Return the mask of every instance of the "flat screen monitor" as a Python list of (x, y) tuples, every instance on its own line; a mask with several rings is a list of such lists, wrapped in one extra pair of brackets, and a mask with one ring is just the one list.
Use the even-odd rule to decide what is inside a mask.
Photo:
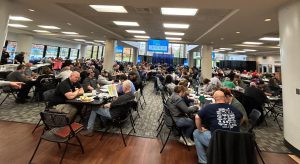
[(168, 52), (168, 47), (169, 43), (168, 40), (148, 40), (148, 51), (155, 52)]

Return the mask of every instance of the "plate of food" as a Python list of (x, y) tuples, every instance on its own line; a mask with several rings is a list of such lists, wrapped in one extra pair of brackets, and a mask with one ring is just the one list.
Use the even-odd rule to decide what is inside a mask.
[(80, 101), (85, 102), (92, 102), (94, 99), (91, 97), (80, 96)]

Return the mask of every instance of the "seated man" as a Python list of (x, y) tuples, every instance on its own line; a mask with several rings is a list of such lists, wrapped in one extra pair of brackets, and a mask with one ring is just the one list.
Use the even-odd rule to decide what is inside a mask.
[(240, 128), (240, 119), (242, 118), (242, 114), (237, 109), (230, 105), (226, 103), (224, 93), (219, 90), (212, 95), (215, 100), (215, 104), (210, 104), (201, 109), (195, 117), (195, 121), (197, 128), (193, 134), (198, 157), (198, 163), (207, 163), (207, 159), (204, 147), (208, 147), (211, 137), (214, 131), (218, 129), (234, 131), (239, 132)]
[(119, 75), (120, 84), (118, 86), (117, 90), (119, 94), (123, 94), (123, 88), (121, 87), (123, 87), (122, 83), (127, 80), (129, 81), (128, 82), (130, 83), (131, 87), (131, 92), (133, 95), (136, 91), (134, 84), (129, 80), (126, 78), (128, 77), (124, 74), (120, 74), (122, 75)]
[(130, 84), (129, 80), (127, 80), (123, 82), (122, 86), (124, 94), (120, 96), (116, 99), (110, 103), (104, 104), (104, 106), (98, 109), (94, 109), (92, 110), (88, 121), (87, 130), (81, 134), (88, 136), (92, 136), (93, 134), (93, 129), (96, 117), (97, 113), (98, 114), (109, 119), (111, 119), (117, 116), (123, 115), (122, 114), (122, 107), (119, 106), (126, 104), (130, 101), (134, 100), (135, 96), (134, 95), (131, 91), (131, 82)]
[(73, 106), (65, 103), (66, 100), (70, 100), (75, 98), (83, 94), (84, 92), (83, 88), (81, 86), (78, 82), (80, 78), (80, 73), (75, 71), (71, 73), (70, 77), (60, 83), (57, 87), (55, 91), (55, 95), (53, 99), (50, 101), (49, 106), (53, 106), (56, 105), (54, 111), (57, 112), (67, 113), (67, 116), (72, 122), (74, 118), (77, 112), (77, 111), (76, 107)]
[(98, 76), (98, 81), (97, 79), (98, 84), (102, 86), (103, 85), (108, 85), (113, 83), (113, 81), (111, 81), (107, 80), (106, 73), (105, 72), (101, 72), (103, 73)]
[(85, 92), (91, 92), (97, 88), (98, 88), (97, 80), (96, 80), (94, 71), (91, 69), (90, 68), (87, 72), (87, 76), (88, 75), (83, 81), (83, 87)]
[(17, 95), (16, 103), (25, 103), (26, 101), (26, 99), (31, 98), (28, 95), (29, 92), (31, 88), (35, 83), (29, 78), (26, 78), (24, 74), (25, 66), (23, 65), (19, 65), (17, 68), (17, 70), (8, 74), (7, 79), (9, 81), (18, 82), (22, 82), (26, 84), (22, 86)]

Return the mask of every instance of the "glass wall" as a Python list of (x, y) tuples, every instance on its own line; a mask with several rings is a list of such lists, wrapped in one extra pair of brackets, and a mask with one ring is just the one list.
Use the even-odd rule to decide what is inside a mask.
[(15, 41), (8, 41), (7, 49), (7, 53), (8, 52), (10, 56), (10, 57), (8, 58), (13, 60), (16, 54), (17, 44), (17, 42)]
[(98, 51), (98, 46), (93, 46), (93, 52), (92, 59), (97, 59)]
[(92, 57), (92, 53), (93, 47), (94, 46), (91, 45), (87, 46), (87, 54), (84, 56), (87, 58), (91, 58)]
[(58, 53), (58, 47), (52, 46), (47, 46), (46, 54), (45, 57), (50, 58), (48, 57), (55, 58), (56, 58)]
[(59, 57), (63, 59), (67, 59), (69, 54), (69, 48), (60, 48), (60, 50)]
[(73, 60), (78, 58), (78, 52), (79, 50), (78, 49), (74, 49), (72, 48), (70, 52), (70, 59)]
[(43, 54), (45, 46), (44, 45), (36, 44), (32, 44), (32, 47), (31, 52), (29, 58), (29, 60), (30, 62), (35, 61), (39, 61), (43, 58)]

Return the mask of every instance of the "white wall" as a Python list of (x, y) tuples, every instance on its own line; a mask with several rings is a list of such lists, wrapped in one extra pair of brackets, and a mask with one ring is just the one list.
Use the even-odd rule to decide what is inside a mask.
[(266, 65), (272, 65), (272, 73), (276, 72), (275, 71), (275, 66), (281, 66), (280, 57), (280, 55), (269, 55), (265, 56), (258, 56), (256, 57), (257, 67), (259, 64)]
[[(81, 45), (78, 43), (61, 39), (44, 38), (40, 37), (33, 36), (33, 44), (40, 44), (54, 46), (69, 48), (80, 49)], [(23, 34), (11, 33), (13, 32), (8, 32), (7, 39), (8, 40), (15, 41), (19, 44), (22, 44), (19, 42), (19, 36)]]

